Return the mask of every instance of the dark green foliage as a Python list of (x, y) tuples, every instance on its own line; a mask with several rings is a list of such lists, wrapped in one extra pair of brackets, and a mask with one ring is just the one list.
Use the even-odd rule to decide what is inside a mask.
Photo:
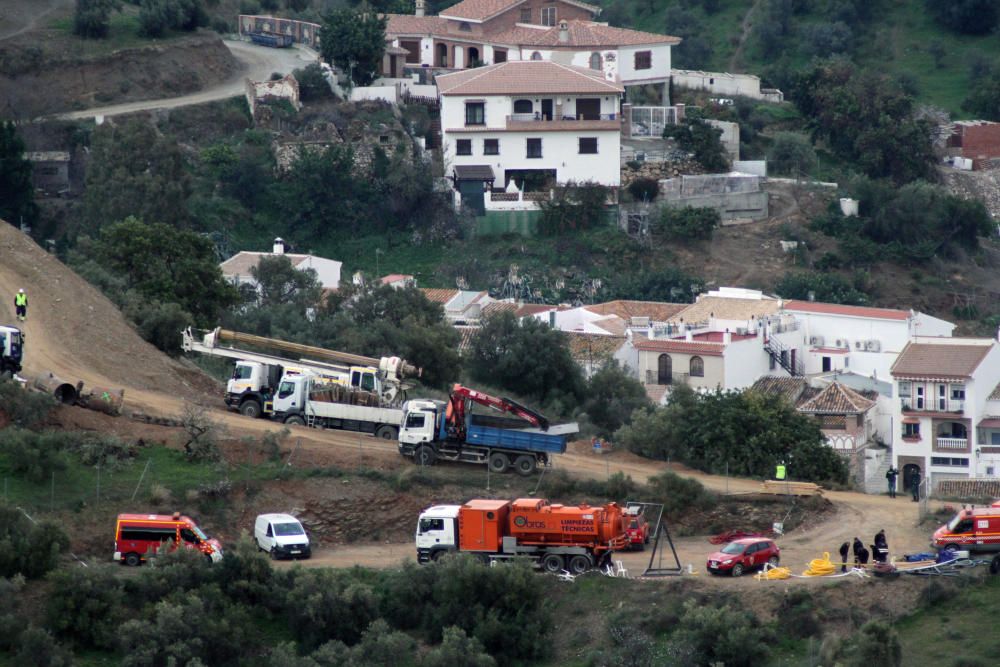
[(682, 124), (666, 125), (663, 138), (673, 138), (680, 149), (693, 154), (696, 161), (709, 173), (725, 172), (729, 169), (729, 159), (721, 140), (722, 130), (713, 126), (705, 120), (701, 118), (692, 110), (686, 117)]
[(51, 633), (45, 629), (30, 626), (21, 633), (20, 640), (20, 648), (15, 658), (17, 664), (32, 665), (36, 667), (71, 667), (74, 663), (69, 653), (55, 641)]
[(29, 579), (42, 577), (57, 565), (60, 556), (69, 549), (69, 539), (65, 532), (56, 524), (48, 521), (33, 523), (19, 510), (5, 504), (0, 504), (0, 577), (13, 577), (19, 574)]
[(178, 356), (181, 352), (181, 337), (178, 333), (194, 323), (191, 315), (178, 303), (164, 303), (157, 301), (133, 300), (125, 309), (126, 316), (134, 323), (141, 337), (162, 351), (172, 356)]
[(552, 236), (569, 232), (576, 232), (594, 228), (607, 222), (607, 188), (597, 183), (587, 182), (576, 183), (569, 182), (553, 187), (554, 195), (552, 199), (546, 199), (539, 202), (541, 213), (538, 228), (540, 234)]
[(821, 58), (850, 52), (852, 48), (853, 34), (849, 26), (840, 20), (835, 22), (815, 24), (806, 27), (804, 31), (803, 40), (809, 53)]
[(936, 256), (954, 256), (959, 250), (972, 251), (978, 249), (980, 237), (988, 235), (992, 229), (991, 219), (982, 202), (957, 197), (941, 187), (922, 182), (911, 183), (899, 188), (886, 181), (855, 178), (848, 187), (848, 194), (862, 203), (858, 217), (845, 217), (834, 207), (812, 221), (811, 226), (827, 235), (841, 239), (841, 253), (845, 259), (855, 264), (870, 264), (880, 257), (903, 262), (920, 262)]
[(818, 637), (822, 635), (822, 626), (817, 613), (817, 606), (813, 596), (808, 590), (798, 589), (787, 591), (781, 602), (777, 615), (782, 619), (782, 626), (788, 634), (796, 638), (807, 639), (811, 637)]
[(308, 102), (331, 98), (333, 97), (333, 93), (327, 81), (322, 68), (319, 64), (314, 63), (303, 68), (294, 70), (293, 73), (299, 84), (300, 98), (302, 102)]
[(84, 198), (84, 215), (88, 229), (93, 233), (110, 223), (122, 220), (130, 216), (151, 222), (165, 223), (175, 227), (185, 227), (189, 220), (186, 205), (191, 192), (191, 183), (178, 142), (160, 135), (153, 125), (134, 119), (122, 125), (107, 122), (93, 131)]
[(642, 411), (634, 415), (631, 425), (623, 427), (615, 436), (616, 442), (643, 456), (681, 462), (706, 472), (721, 473), (728, 469), (730, 474), (753, 477), (767, 477), (781, 459), (788, 462), (790, 474), (800, 480), (846, 482), (848, 472), (844, 461), (828, 447), (816, 421), (797, 412), (780, 397), (748, 392), (718, 392), (700, 395), (682, 384), (674, 389), (666, 407)]
[(76, 0), (73, 27), (74, 34), (87, 38), (99, 39), (107, 36), (110, 25), (110, 14), (120, 9), (121, 3), (117, 0)]
[(804, 177), (810, 175), (817, 165), (817, 156), (808, 138), (800, 134), (788, 132), (776, 133), (767, 157), (769, 174), (797, 177)]
[(616, 284), (611, 296), (615, 298), (660, 301), (676, 303), (693, 303), (696, 297), (704, 288), (704, 281), (675, 267), (670, 267), (659, 271), (636, 270), (624, 276)]
[(607, 437), (629, 422), (635, 410), (649, 405), (649, 400), (641, 383), (620, 367), (616, 361), (612, 360), (591, 376), (588, 382), (587, 397), (582, 407), (592, 423), (597, 428), (600, 435)]
[(962, 109), (978, 118), (995, 121), (1000, 121), (1000, 72), (987, 72), (980, 76), (974, 76), (975, 84), (962, 104)]
[[(670, 641), (673, 655), (683, 658), (677, 664), (712, 664), (719, 663), (734, 667), (748, 667), (765, 663), (770, 653), (767, 634), (759, 625), (754, 617), (746, 611), (734, 609), (727, 606), (715, 607), (700, 605), (690, 599), (684, 606), (684, 612), (677, 628)], [(872, 662), (868, 665), (882, 663)]]
[(486, 653), (481, 643), (474, 638), (470, 638), (461, 628), (452, 626), (444, 629), (441, 644), (427, 653), (422, 660), (422, 667), (494, 667), (497, 663), (490, 655)]
[(287, 611), (289, 624), (298, 642), (304, 647), (314, 648), (331, 639), (354, 645), (360, 638), (363, 632), (378, 616), (378, 600), (371, 587), (358, 581), (348, 572), (323, 569), (299, 571), (289, 592), (290, 599), (297, 600), (298, 604), (290, 605)]
[(661, 235), (665, 238), (684, 241), (697, 240), (711, 240), (715, 229), (721, 225), (721, 217), (718, 211), (712, 208), (695, 208), (686, 206), (682, 208), (662, 207), (658, 217), (651, 226), (651, 232), (655, 235)]
[[(212, 243), (204, 236), (161, 223), (148, 224), (130, 216), (123, 221), (111, 224), (102, 229), (99, 238), (91, 244), (81, 244), (81, 250), (87, 258), (101, 265), (105, 270), (121, 277), (127, 289), (134, 290), (145, 298), (162, 303), (177, 303), (203, 326), (213, 326), (217, 321), (221, 311), (236, 302), (236, 293), (233, 287), (223, 279)], [(179, 318), (176, 312), (168, 317)]]
[(129, 619), (128, 606), (124, 591), (116, 577), (117, 566), (106, 565), (71, 571), (63, 570), (51, 574), (52, 592), (48, 599), (47, 626), (58, 635), (69, 639), (84, 647), (113, 649), (118, 643), (117, 630), (119, 625)]
[(510, 312), (503, 312), (488, 318), (477, 334), (473, 337), (467, 359), (468, 370), (475, 380), (497, 386), (546, 403), (555, 401), (572, 402), (581, 397), (584, 391), (584, 382), (580, 368), (571, 356), (564, 333), (535, 318), (525, 318), (519, 321)]
[(426, 641), (436, 643), (441, 641), (446, 628), (455, 626), (482, 644), (487, 652), (503, 664), (516, 660), (528, 661), (542, 657), (547, 649), (545, 638), (553, 622), (544, 606), (544, 592), (530, 566), (525, 563), (513, 563), (491, 568), (466, 555), (444, 559), (433, 567), (420, 567), (410, 563), (386, 576), (383, 606), (387, 620), (400, 629), (417, 629)]
[(858, 289), (847, 280), (839, 275), (830, 273), (791, 272), (786, 274), (775, 287), (776, 292), (787, 299), (813, 300), (830, 303), (835, 303), (851, 305), (864, 305), (868, 303), (868, 295)]
[(25, 146), (13, 122), (5, 121), (0, 123), (0, 218), (14, 225), (24, 224), (30, 226), (34, 225), (38, 217), (38, 209), (34, 201), (34, 189), (32, 179), (32, 166), (25, 156)]
[(855, 164), (868, 175), (875, 178), (890, 178), (900, 185), (921, 178), (933, 178), (936, 160), (932, 150), (930, 122), (914, 118), (914, 99), (885, 73), (859, 70), (847, 59), (835, 59), (816, 63), (809, 69), (799, 74), (789, 93), (804, 117), (809, 118), (814, 136), (825, 141), (838, 156)]
[(47, 419), (56, 405), (55, 400), (47, 394), (34, 392), (25, 390), (18, 382), (0, 378), (0, 412), (4, 413), (13, 425), (31, 429)]
[(632, 198), (637, 201), (651, 201), (655, 199), (659, 193), (659, 184), (657, 180), (652, 178), (641, 178), (635, 180), (630, 183), (627, 189)]
[(926, 0), (926, 9), (940, 24), (958, 33), (979, 35), (988, 33), (995, 27), (1000, 19), (1000, 3), (996, 0), (950, 0), (946, 2), (937, 2), (933, 0)]
[(319, 304), (322, 294), (322, 287), (317, 278), (316, 271), (310, 268), (303, 270), (296, 269), (286, 255), (262, 257), (257, 265), (251, 268), (251, 274), (256, 285), (255, 289), (250, 289), (244, 292), (245, 299), (250, 298), (248, 304), (264, 307), (293, 304), (304, 310)]
[(141, 0), (139, 17), (140, 25), (140, 31), (147, 36), (154, 37), (162, 36), (167, 30), (191, 31), (208, 24), (208, 17), (202, 5), (200, 0)]
[(61, 454), (66, 440), (61, 433), (53, 432), (38, 433), (18, 428), (0, 429), (0, 451), (6, 456), (10, 471), (34, 483), (48, 481), (53, 472), (64, 470), (66, 465)]
[(353, 9), (343, 8), (334, 10), (324, 16), (322, 32), (324, 36), (321, 46), (321, 55), (326, 62), (350, 74), (353, 84), (361, 86), (367, 85), (379, 76), (385, 45), (385, 27), (388, 19), (366, 8)]

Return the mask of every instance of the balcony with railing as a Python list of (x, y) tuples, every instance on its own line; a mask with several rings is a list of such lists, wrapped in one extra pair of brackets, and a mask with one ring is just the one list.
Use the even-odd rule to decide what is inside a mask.
[(946, 437), (937, 437), (935, 443), (935, 450), (940, 451), (944, 450), (951, 451), (968, 451), (969, 446), (967, 438)]
[(930, 398), (916, 398), (909, 396), (900, 396), (901, 408), (903, 413), (936, 413), (959, 414), (964, 413), (964, 399)]
[(690, 373), (672, 373), (668, 375), (655, 370), (646, 370), (645, 377), (645, 383), (651, 385), (673, 385), (688, 384), (690, 380)]
[(620, 130), (622, 122), (621, 115), (617, 113), (597, 114), (573, 115), (562, 114), (549, 116), (538, 113), (514, 113), (506, 117), (506, 129), (512, 131), (526, 131), (530, 132), (552, 130)]

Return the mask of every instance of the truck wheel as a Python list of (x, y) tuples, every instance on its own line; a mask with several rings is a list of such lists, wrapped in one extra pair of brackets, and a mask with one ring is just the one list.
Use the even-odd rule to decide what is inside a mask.
[(286, 425), (303, 426), (305, 425), (305, 421), (301, 416), (297, 415), (292, 415), (287, 417), (284, 422)]
[(384, 425), (378, 428), (375, 433), (376, 438), (388, 440), (398, 440), (398, 432), (396, 428), (392, 426)]
[(517, 457), (514, 464), (516, 471), (519, 475), (527, 477), (533, 474), (536, 468), (536, 462), (534, 457), (525, 455)]
[(490, 471), (496, 473), (503, 473), (507, 471), (510, 465), (510, 461), (506, 454), (499, 452), (495, 452), (489, 455), (488, 463)]
[(574, 555), (569, 561), (569, 570), (571, 574), (578, 575), (583, 573), (590, 569), (591, 565), (591, 561), (587, 556), (581, 555)]
[(542, 568), (545, 572), (557, 574), (561, 572), (564, 568), (564, 562), (562, 556), (555, 554), (548, 554), (542, 558), (541, 564)]
[(136, 553), (129, 553), (125, 555), (124, 561), (125, 565), (130, 566), (139, 566), (141, 563), (141, 557)]
[(253, 418), (258, 418), (261, 414), (261, 407), (258, 401), (251, 399), (240, 404), (239, 411), (242, 415)]
[(430, 446), (425, 446), (418, 447), (415, 453), (414, 460), (417, 465), (426, 466), (433, 466), (436, 461), (436, 454)]

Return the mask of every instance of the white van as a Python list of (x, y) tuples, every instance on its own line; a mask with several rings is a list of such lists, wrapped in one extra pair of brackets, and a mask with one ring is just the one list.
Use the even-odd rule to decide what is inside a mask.
[(299, 520), (289, 514), (262, 514), (256, 518), (254, 530), (254, 538), (259, 549), (268, 553), (275, 559), (283, 557), (292, 558), (309, 558), (311, 554), (309, 538)]

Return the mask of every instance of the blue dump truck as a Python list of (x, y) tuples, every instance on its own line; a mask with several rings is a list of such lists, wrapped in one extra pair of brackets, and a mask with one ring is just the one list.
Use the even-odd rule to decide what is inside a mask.
[(248, 34), (252, 43), (273, 48), (283, 48), (290, 47), (293, 43), (293, 37), (289, 35), (284, 35), (279, 33), (263, 32), (253, 32)]
[[(548, 465), (552, 454), (565, 453), (567, 437), (578, 432), (577, 424), (550, 425), (544, 416), (509, 399), (493, 397), (456, 384), (448, 401), (418, 399), (407, 401), (403, 407), (403, 420), (399, 432), (399, 449), (401, 454), (413, 458), (418, 465), (432, 465), (438, 461), (455, 461), (487, 464), (492, 472), (503, 473), (511, 469), (524, 476), (532, 475), (538, 467)], [(470, 408), (473, 402), (501, 412), (515, 414), (518, 418), (473, 414)]]

